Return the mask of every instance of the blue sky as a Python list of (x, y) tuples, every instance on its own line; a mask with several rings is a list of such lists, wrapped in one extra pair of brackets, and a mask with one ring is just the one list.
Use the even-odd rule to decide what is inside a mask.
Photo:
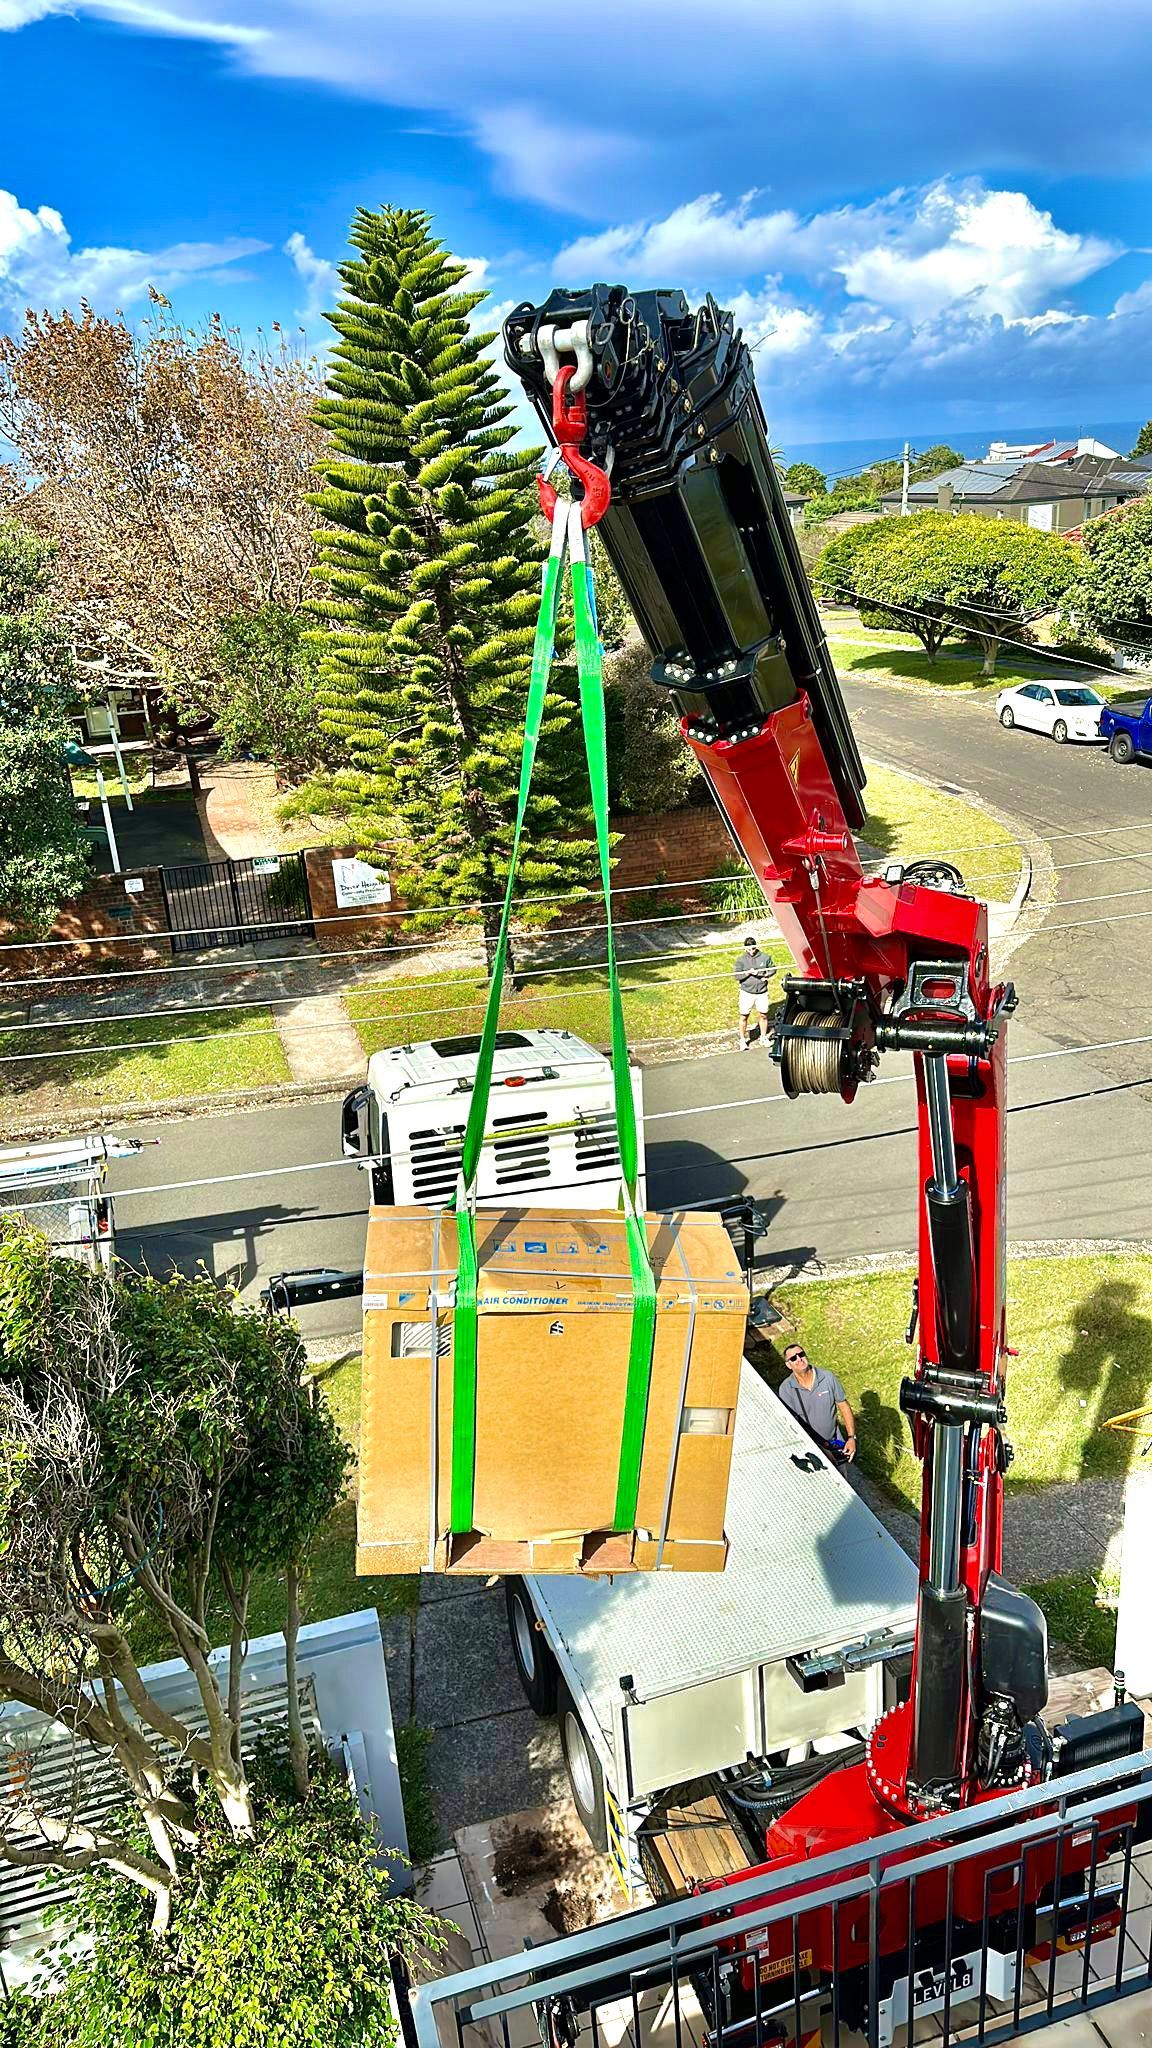
[(613, 9), (564, 9), (508, 0), (180, 0), (0, 0), (0, 324), (17, 324), (25, 305), (91, 303), (140, 317), (152, 282), (190, 323), (215, 310), (249, 333), (278, 321), (319, 348), (348, 220), (356, 204), (426, 205), (454, 250), (477, 263), (498, 307), (594, 276), (707, 290), (735, 307), (753, 342), (774, 440), (787, 443), (1141, 418), (1152, 412), (1152, 3), (1116, 0), (1100, 16), (1080, 0), (660, 0), (617, 0)]

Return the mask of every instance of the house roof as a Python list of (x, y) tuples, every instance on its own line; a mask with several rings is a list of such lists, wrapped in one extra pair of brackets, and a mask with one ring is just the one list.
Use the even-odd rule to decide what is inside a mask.
[[(966, 463), (937, 477), (909, 486), (909, 502), (919, 507), (935, 507), (940, 486), (951, 486), (955, 502), (1037, 503), (1082, 497), (1137, 495), (1152, 486), (1152, 458), (1123, 461), (1102, 457), (1082, 456), (1070, 462), (1019, 461)], [(900, 505), (901, 493), (895, 490), (883, 494), (884, 505)]]

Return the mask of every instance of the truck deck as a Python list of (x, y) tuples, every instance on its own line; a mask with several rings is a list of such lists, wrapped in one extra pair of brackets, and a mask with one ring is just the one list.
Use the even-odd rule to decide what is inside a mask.
[[(907, 1641), (915, 1624), (916, 1569), (843, 1475), (817, 1448), (747, 1361), (742, 1370), (727, 1518), (730, 1552), (724, 1574), (652, 1574), (629, 1579), (532, 1578), (528, 1587), (575, 1697), (582, 1696), (630, 1798), (783, 1748), (801, 1737), (803, 1692), (787, 1660), (879, 1638)], [(855, 1673), (844, 1684), (863, 1688), (867, 1673)]]

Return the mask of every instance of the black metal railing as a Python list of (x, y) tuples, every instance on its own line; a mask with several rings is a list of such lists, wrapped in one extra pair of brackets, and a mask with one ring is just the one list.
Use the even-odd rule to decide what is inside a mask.
[(781, 2041), (846, 2048), (854, 2035), (876, 2048), (910, 2040), (916, 2021), (937, 2016), (945, 2039), (961, 2030), (987, 2047), (1152, 1987), (1152, 1752), (1126, 1757), (838, 1851), (619, 1917), (580, 1933), (422, 1986), (411, 1995), (419, 2048), (443, 2048), (471, 2025), (505, 2048), (525, 2048), (527, 2017), (546, 2048), (584, 2041), (595, 2048), (629, 2030), (634, 2048), (658, 2039), (673, 2048), (770, 2048)]
[(277, 938), (304, 939), (312, 935), (311, 909), (303, 856), (299, 853), (181, 865), (160, 870), (173, 952), (192, 951)]

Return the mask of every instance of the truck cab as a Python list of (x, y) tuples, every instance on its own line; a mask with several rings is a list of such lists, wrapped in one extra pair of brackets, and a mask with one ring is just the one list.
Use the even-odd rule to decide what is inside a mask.
[[(568, 1030), (504, 1030), (497, 1035), (488, 1123), (476, 1189), (480, 1202), (519, 1203), (547, 1198), (549, 1206), (582, 1209), (616, 1205), (621, 1184), (610, 1061)], [(359, 1158), (369, 1176), (373, 1203), (444, 1207), (454, 1196), (480, 1041), (476, 1034), (385, 1049), (370, 1058), (366, 1082), (344, 1098), (341, 1143), (345, 1155)], [(633, 1065), (631, 1075), (640, 1139), (639, 1202), (645, 1202), (641, 1070)]]
[(1107, 741), (1110, 758), (1122, 765), (1127, 765), (1138, 757), (1152, 758), (1152, 698), (1148, 698), (1140, 713), (1125, 712), (1106, 705), (1100, 716), (1100, 735)]

